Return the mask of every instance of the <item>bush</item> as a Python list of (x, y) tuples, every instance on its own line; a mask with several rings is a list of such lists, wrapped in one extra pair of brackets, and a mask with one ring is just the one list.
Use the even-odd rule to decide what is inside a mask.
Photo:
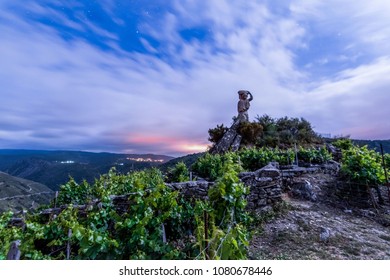
[(260, 146), (277, 147), (292, 147), (293, 144), (303, 145), (312, 144), (320, 144), (324, 141), (315, 133), (311, 125), (308, 121), (303, 118), (292, 118), (284, 117), (277, 119), (272, 118), (267, 115), (260, 116), (262, 117), (257, 116), (256, 118), (258, 123), (263, 127), (263, 133), (260, 142)]
[(169, 169), (167, 174), (166, 177), (166, 181), (169, 182), (184, 182), (189, 181), (189, 171), (185, 163), (181, 161), (182, 162), (178, 162), (174, 167)]
[(249, 193), (249, 188), (244, 185), (238, 178), (238, 172), (241, 168), (234, 160), (233, 154), (227, 154), (223, 164), (223, 175), (217, 180), (215, 185), (209, 189), (208, 193), (212, 210), (210, 217), (212, 226), (210, 232), (211, 239), (210, 242), (210, 255), (212, 259), (246, 259), (247, 251), (249, 244), (249, 233), (245, 227), (250, 221), (250, 217), (245, 210), (246, 204), (245, 196)]
[(275, 161), (282, 165), (286, 165), (291, 164), (294, 160), (295, 155), (293, 149), (282, 150), (277, 148), (273, 149), (263, 147), (259, 149), (257, 148), (243, 149), (238, 152), (242, 166), (245, 170), (250, 171), (254, 171), (261, 168), (265, 166), (270, 162)]
[(354, 146), (343, 152), (343, 155), (341, 169), (342, 174), (346, 176), (352, 181), (363, 184), (372, 185), (376, 186), (377, 185), (385, 182), (384, 170), (381, 164), (381, 159), (380, 154), (373, 150), (369, 150), (366, 145), (360, 148)]
[(298, 160), (308, 163), (313, 164), (321, 164), (326, 162), (332, 159), (332, 156), (325, 147), (322, 147), (317, 149), (313, 148), (309, 148), (305, 149), (301, 147), (300, 148), (298, 152)]
[(265, 166), (270, 162), (274, 160), (274, 153), (271, 149), (267, 148), (259, 148), (261, 149), (253, 148), (247, 148), (239, 151), (239, 156), (243, 166), (244, 170), (250, 171), (254, 171), (261, 168)]
[[(390, 168), (390, 154), (385, 154), (384, 157), (384, 159), (386, 170), (389, 170)], [(388, 175), (390, 175), (389, 172), (388, 173), (387, 171)]]
[(254, 122), (241, 122), (237, 130), (240, 135), (242, 136), (242, 140), (241, 144), (244, 145), (255, 145), (260, 139), (263, 131), (263, 127), (258, 123)]
[(354, 146), (351, 139), (345, 138), (341, 138), (337, 140), (333, 142), (332, 141), (332, 145), (342, 150), (346, 150), (350, 149)]
[(210, 129), (208, 130), (209, 136), (208, 140), (213, 143), (218, 143), (219, 140), (222, 139), (223, 136), (227, 131), (229, 129), (222, 124), (221, 125), (217, 125), (217, 127), (212, 129)]
[[(72, 181), (61, 189), (57, 206), (64, 209), (54, 217), (38, 215), (28, 215), (24, 217), (25, 227), (10, 226), (9, 223), (14, 214), (10, 212), (0, 215), (0, 260), (5, 258), (11, 242), (15, 240), (21, 240), (21, 259), (64, 259), (68, 257), (66, 248), (70, 245), (69, 259), (84, 259), (88, 260), (103, 259), (113, 260), (118, 259), (186, 259), (201, 258), (224, 259), (245, 259), (249, 242), (249, 234), (246, 228), (249, 217), (245, 211), (247, 188), (239, 180), (237, 175), (241, 170), (237, 155), (229, 153), (220, 159), (222, 163), (221, 175), (209, 193), (210, 200), (204, 202), (200, 201), (192, 202), (184, 201), (183, 197), (164, 184), (161, 172), (156, 169), (126, 174), (117, 174), (114, 169), (102, 176), (91, 185), (84, 183), (79, 185)], [(177, 171), (183, 171), (182, 164), (178, 164)], [(59, 205), (61, 201), (68, 205)], [(84, 204), (75, 206), (71, 203)]]
[[(239, 156), (235, 153), (227, 153), (223, 155), (216, 154), (214, 155), (207, 153), (198, 159), (190, 168), (199, 176), (203, 178), (211, 181), (215, 181), (215, 180), (223, 175), (223, 164), (230, 156), (235, 163), (239, 163)], [(239, 166), (241, 169), (241, 165), (236, 165)]]

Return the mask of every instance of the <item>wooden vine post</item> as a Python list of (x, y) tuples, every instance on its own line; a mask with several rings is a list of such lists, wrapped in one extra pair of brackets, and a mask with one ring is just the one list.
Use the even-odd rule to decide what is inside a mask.
[(205, 241), (205, 252), (206, 256), (205, 256), (208, 261), (209, 258), (209, 250), (208, 246), (209, 248), (208, 237), (208, 215), (207, 211), (204, 211), (204, 233), (205, 237), (204, 235)]
[(167, 243), (167, 240), (165, 227), (164, 223), (161, 224), (162, 230), (162, 239), (163, 243)]
[(386, 185), (388, 189), (388, 197), (390, 201), (390, 185), (388, 180), (388, 176), (387, 172), (386, 165), (384, 158), (384, 155), (383, 146), (381, 142), (380, 147), (381, 149), (382, 163), (385, 175)]
[(70, 241), (72, 240), (70, 240), (72, 236), (72, 231), (70, 228), (68, 231), (68, 240), (66, 250), (66, 259), (69, 260), (70, 258), (71, 250), (71, 246)]

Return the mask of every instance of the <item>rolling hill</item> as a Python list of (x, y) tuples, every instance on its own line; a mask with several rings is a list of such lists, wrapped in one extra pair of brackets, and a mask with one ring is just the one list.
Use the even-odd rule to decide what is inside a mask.
[(174, 158), (172, 157), (163, 155), (143, 154), (125, 154), (103, 153), (98, 153), (75, 151), (44, 151), (38, 150), (0, 150), (0, 170), (9, 174), (15, 176), (41, 183), (53, 190), (58, 190), (60, 186), (68, 181), (71, 176), (78, 182), (85, 180), (91, 183), (102, 174), (106, 173), (114, 166), (118, 172), (125, 173), (131, 171), (158, 166)]
[(357, 145), (359, 146), (363, 146), (368, 145), (366, 146), (370, 149), (376, 150), (378, 152), (382, 151), (381, 150), (381, 145), (382, 145), (384, 153), (390, 153), (390, 140), (364, 140), (352, 139), (352, 142)]
[(0, 172), (0, 212), (11, 210), (14, 211), (18, 211), (24, 209), (34, 209), (44, 204), (48, 204), (54, 196), (54, 192), (50, 189), (44, 185), (39, 183), (24, 179), (12, 176), (4, 172)]
[(161, 171), (166, 172), (171, 168), (175, 167), (176, 164), (180, 162), (183, 162), (190, 170), (191, 165), (195, 163), (197, 159), (205, 154), (206, 153), (200, 152), (202, 153), (195, 153), (187, 155), (181, 157), (175, 158), (167, 162), (162, 164), (158, 167)]

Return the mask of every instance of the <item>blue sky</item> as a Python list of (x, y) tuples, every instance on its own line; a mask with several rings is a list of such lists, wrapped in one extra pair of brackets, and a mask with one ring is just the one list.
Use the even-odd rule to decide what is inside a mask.
[(303, 117), (311, 122), (317, 132), (335, 135), (348, 135), (356, 139), (390, 139), (390, 78), (390, 2), (384, 0), (270, 1), (187, 0), (69, 1), (30, 0), (20, 1), (0, 0), (0, 148), (55, 149), (140, 153), (157, 153), (177, 156), (204, 150), (208, 144), (208, 129), (222, 123), (228, 126), (235, 115), (239, 89), (249, 89), (254, 96), (249, 113), (252, 120), (258, 115), (268, 114), (273, 117)]

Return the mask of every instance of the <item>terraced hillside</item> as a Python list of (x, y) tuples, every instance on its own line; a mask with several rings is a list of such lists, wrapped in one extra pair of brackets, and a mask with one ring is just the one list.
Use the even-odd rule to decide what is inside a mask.
[(54, 196), (54, 192), (44, 185), (36, 182), (12, 176), (4, 172), (0, 172), (0, 212), (11, 210), (16, 211), (24, 209), (33, 209), (39, 207), (40, 205), (49, 203)]

